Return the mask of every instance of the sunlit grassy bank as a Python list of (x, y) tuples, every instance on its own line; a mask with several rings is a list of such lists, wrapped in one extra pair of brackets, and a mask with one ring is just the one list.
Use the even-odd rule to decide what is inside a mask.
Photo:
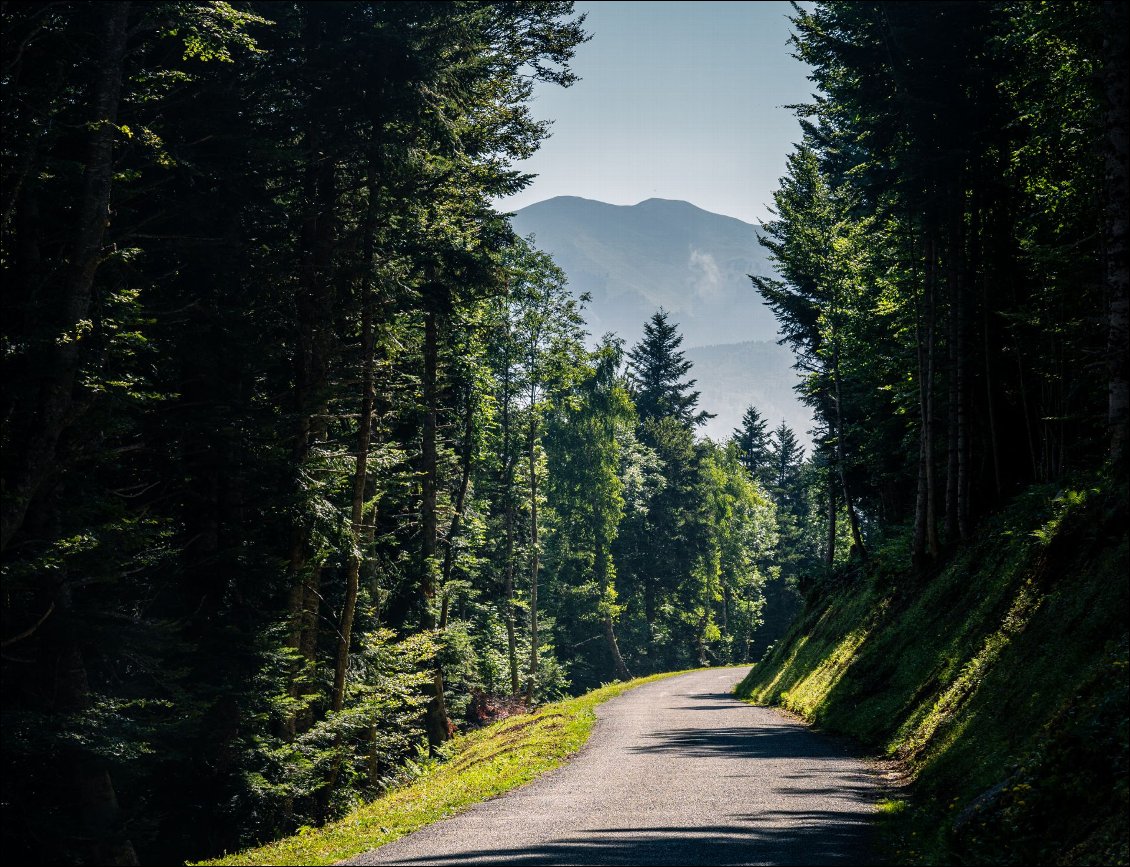
[(1092, 483), (1075, 490), (1033, 489), (985, 527), (976, 541), (938, 573), (917, 581), (895, 563), (905, 562), (896, 546), (878, 553), (871, 568), (826, 590), (785, 640), (740, 684), (738, 693), (758, 703), (777, 703), (904, 761), (915, 782), (880, 811), (890, 856), (896, 863), (1127, 863), (1127, 512), (1125, 492), (1109, 493)]
[(414, 782), (358, 809), (337, 822), (269, 844), (202, 864), (231, 865), (327, 865), (392, 841), (426, 825), (523, 784), (556, 767), (583, 746), (596, 722), (595, 706), (638, 686), (679, 673), (675, 671), (603, 686), (584, 695), (545, 706), (532, 714), (515, 716), (456, 738), (450, 747), (450, 760), (437, 764)]

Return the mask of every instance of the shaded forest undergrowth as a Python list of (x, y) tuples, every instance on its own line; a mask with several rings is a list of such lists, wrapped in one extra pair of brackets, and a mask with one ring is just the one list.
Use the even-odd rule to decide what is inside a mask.
[(914, 580), (895, 564), (907, 562), (897, 541), (891, 541), (865, 569), (847, 570), (811, 593), (804, 616), (738, 687), (739, 696), (758, 702), (778, 704), (904, 761), (910, 782), (906, 799), (887, 801), (882, 812), (889, 857), (897, 863), (1127, 863), (1127, 497), (1121, 485), (1106, 489), (1093, 478), (1070, 487), (1034, 486), (985, 524), (976, 538), (932, 574)]

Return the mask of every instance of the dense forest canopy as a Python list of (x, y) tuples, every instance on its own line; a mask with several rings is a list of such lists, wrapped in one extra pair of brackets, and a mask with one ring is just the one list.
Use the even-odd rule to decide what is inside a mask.
[(979, 519), (1028, 484), (1091, 471), (1124, 472), (1127, 422), (1126, 6), (1118, 3), (823, 3), (795, 10), (796, 47), (817, 87), (763, 236), (778, 276), (754, 278), (804, 371), (803, 395), (818, 417), (814, 454), (805, 456), (794, 431), (751, 408), (726, 444), (696, 435), (705, 418), (676, 322), (658, 310), (633, 348), (611, 334), (587, 350), (582, 291), (491, 203), (531, 181), (516, 166), (549, 131), (529, 110), (535, 83), (568, 87), (586, 23), (569, 2), (319, 2), (4, 3), (1, 267), (4, 851), (30, 862), (131, 863), (203, 858), (326, 821), (397, 784), (457, 730), (619, 677), (756, 658), (804, 594), (850, 578), (879, 549), (927, 571), (970, 534)]
[(587, 352), (582, 309), (556, 265), (513, 231), (490, 202), (530, 181), (513, 165), (535, 149), (548, 131), (528, 110), (534, 82), (569, 86), (585, 23), (569, 3), (7, 3), (4, 7), (3, 271), (4, 829), (6, 851), (38, 861), (164, 861), (213, 855), (329, 819), (405, 778), (413, 760), (498, 707), (531, 704), (634, 673), (750, 658), (776, 534), (775, 502), (725, 447), (695, 440), (696, 406), (675, 326), (657, 313), (661, 341), (633, 349), (631, 378), (617, 338)]
[(824, 427), (820, 452), (834, 469), (829, 491), (844, 504), (856, 555), (867, 557), (867, 536), (909, 529), (913, 559), (922, 567), (968, 537), (976, 519), (1027, 485), (1125, 460), (1127, 413), (1127, 153), (1125, 7), (1119, 4), (902, 3), (828, 4), (797, 12), (795, 50), (810, 66), (820, 97), (799, 109), (803, 134), (775, 197), (776, 215), (762, 239), (777, 265), (780, 279), (755, 278), (806, 374), (805, 395)]

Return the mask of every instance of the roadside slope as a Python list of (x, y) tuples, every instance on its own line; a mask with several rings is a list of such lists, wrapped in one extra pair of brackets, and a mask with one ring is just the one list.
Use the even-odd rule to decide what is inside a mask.
[(918, 580), (890, 565), (901, 560), (898, 548), (880, 552), (869, 570), (824, 588), (792, 630), (739, 687), (738, 694), (758, 703), (776, 703), (904, 761), (913, 779), (909, 801), (886, 804), (889, 853), (898, 863), (1127, 863), (1127, 506), (1125, 493), (1082, 487), (1078, 490), (1033, 489), (982, 528), (980, 535), (936, 575)]

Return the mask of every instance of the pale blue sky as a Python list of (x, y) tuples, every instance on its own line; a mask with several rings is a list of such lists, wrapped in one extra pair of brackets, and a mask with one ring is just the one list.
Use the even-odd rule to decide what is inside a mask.
[(533, 107), (535, 117), (554, 119), (552, 134), (537, 154), (519, 167), (540, 176), (524, 191), (498, 203), (509, 211), (559, 195), (575, 195), (617, 204), (633, 204), (651, 197), (686, 200), (707, 210), (752, 222), (763, 221), (792, 143), (800, 137), (797, 119), (785, 105), (808, 101), (814, 86), (806, 79), (807, 67), (791, 57), (788, 2), (614, 2), (577, 2), (577, 11), (588, 13), (587, 28), (593, 38), (578, 49), (573, 68), (583, 79), (568, 89), (539, 85)]

